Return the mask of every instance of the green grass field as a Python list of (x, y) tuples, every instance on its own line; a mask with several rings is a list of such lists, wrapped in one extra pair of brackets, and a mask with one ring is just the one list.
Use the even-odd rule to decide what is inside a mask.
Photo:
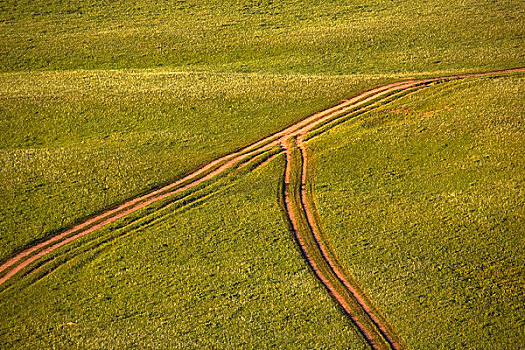
[(392, 1), (388, 0), (372, 0), (353, 2), (340, 0), (320, 1), (295, 0), (286, 2), (237, 0), (217, 1), (206, 0), (97, 2), (93, 1), (66, 3), (62, 1), (41, 0), (3, 3), (0, 12), (0, 36), (4, 44), (0, 54), (0, 71), (42, 70), (154, 68), (158, 66), (207, 71), (336, 74), (470, 70), (509, 68), (523, 63), (523, 28), (525, 4), (513, 0), (495, 1), (473, 0), (461, 1), (427, 0)]
[(251, 74), (183, 73), (156, 71), (93, 71), (42, 73), (4, 73), (0, 82), (0, 129), (3, 137), (0, 141), (0, 183), (3, 193), (0, 199), (0, 215), (11, 218), (0, 222), (0, 260), (34, 241), (48, 236), (80, 219), (137, 194), (177, 178), (209, 161), (255, 141), (341, 99), (350, 91), (356, 91), (388, 81), (385, 77), (354, 77), (286, 76)]
[[(3, 348), (195, 348), (301, 348), (366, 349), (364, 343), (309, 270), (284, 222), (278, 199), (283, 160), (281, 156), (193, 206), (166, 210), (152, 222), (136, 227), (131, 225), (120, 229), (122, 237), (81, 253), (74, 251), (56, 253), (57, 257), (65, 256), (68, 260), (43, 279), (23, 279), (0, 295), (0, 342)], [(115, 231), (114, 227), (97, 234), (101, 239)], [(87, 246), (97, 239), (90, 238), (78, 243), (78, 247)]]
[[(81, 1), (36, 0), (0, 2), (0, 263), (29, 246), (128, 199), (178, 179), (205, 164), (271, 134), (337, 102), (371, 88), (402, 79), (524, 67), (525, 3), (513, 0), (496, 1), (466, 0), (273, 1), (269, 0)], [(524, 342), (523, 277), (523, 153), (523, 75), (496, 79), (472, 79), (428, 88), (308, 142), (314, 157), (312, 185), (330, 246), (409, 348), (505, 348)], [(250, 174), (221, 177), (197, 206), (150, 208), (133, 214), (144, 219), (160, 215), (153, 223), (135, 226), (129, 217), (50, 254), (51, 263), (33, 275), (15, 278), (0, 294), (0, 348), (222, 348), (226, 343), (232, 348), (366, 348), (366, 344), (306, 266), (287, 227), (278, 187), (284, 164), (280, 158)]]
[(325, 135), (311, 141), (309, 145), (314, 158), (312, 181), (321, 221), (330, 244), (342, 264), (356, 279), (410, 348), (433, 348), (508, 349), (522, 343), (525, 336), (524, 247), (525, 151), (523, 100), (524, 78), (518, 77), (482, 79), (449, 83), (425, 90), (340, 126)]

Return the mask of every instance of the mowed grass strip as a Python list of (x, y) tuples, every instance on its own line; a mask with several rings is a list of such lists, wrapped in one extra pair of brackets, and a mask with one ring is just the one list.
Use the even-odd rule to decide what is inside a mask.
[(279, 202), (281, 175), (285, 163), (282, 156), (242, 178), (233, 186), (219, 192), (191, 209), (173, 211), (148, 225), (137, 229), (125, 238), (75, 256), (52, 273), (30, 285), (20, 282), (3, 291), (0, 300), (0, 342), (7, 348), (50, 348), (54, 347), (111, 348), (135, 347), (144, 348), (168, 347), (173, 348), (305, 348), (366, 349), (366, 345), (348, 320), (341, 314), (324, 289), (313, 277), (286, 226)]
[(383, 76), (359, 77), (283, 76), (254, 74), (182, 73), (163, 70), (143, 70), (139, 71), (88, 71), (27, 73), (7, 73), (0, 76), (0, 186), (2, 192), (0, 206), (0, 261), (26, 246), (49, 236), (87, 216), (113, 206), (133, 196), (174, 180), (212, 160), (256, 141), (340, 100), (344, 97), (373, 85), (379, 85), (390, 79)]
[(524, 66), (523, 47), (525, 6), (522, 1), (448, 0), (410, 0), (406, 1), (376, 0), (353, 2), (342, 0), (318, 0), (268, 1), (232, 0), (140, 1), (101, 2), (92, 0), (67, 3), (55, 0), (37, 0), (22, 2), (8, 1), (0, 5), (0, 37), (3, 44), (0, 53), (0, 71), (151, 68), (162, 66), (216, 71), (327, 74), (485, 70)]
[(340, 126), (307, 144), (315, 156), (312, 178), (317, 209), (329, 243), (341, 263), (355, 278), (379, 310), (383, 311), (386, 317), (409, 348), (480, 348), (509, 349), (525, 341), (524, 259), (525, 157), (523, 94), (525, 80), (522, 75), (498, 78), (479, 78), (447, 83), (426, 89)]

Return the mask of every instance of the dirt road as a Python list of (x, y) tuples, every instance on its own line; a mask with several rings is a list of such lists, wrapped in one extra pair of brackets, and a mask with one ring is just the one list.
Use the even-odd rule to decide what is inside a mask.
[(385, 85), (363, 93), (349, 100), (345, 100), (335, 106), (314, 114), (291, 126), (242, 149), (215, 160), (181, 179), (147, 194), (128, 200), (117, 207), (95, 216), (43, 242), (26, 249), (4, 262), (0, 267), (0, 286), (22, 271), (29, 273), (34, 269), (34, 265), (45, 256), (69, 243), (110, 224), (154, 203), (191, 189), (215, 178), (226, 171), (278, 145), (286, 152), (286, 166), (284, 180), (284, 197), (286, 209), (291, 225), (302, 253), (316, 275), (356, 326), (371, 347), (375, 349), (400, 349), (400, 345), (393, 335), (390, 327), (376, 315), (365, 298), (338, 267), (323, 240), (311, 209), (306, 190), (307, 174), (307, 157), (305, 137), (311, 131), (328, 125), (350, 114), (359, 114), (382, 105), (407, 94), (437, 83), (451, 80), (511, 73), (525, 71), (525, 67), (510, 70), (443, 77), (399, 82)]
[(236, 152), (227, 155), (211, 162), (194, 172), (170, 184), (144, 195), (131, 199), (112, 209), (95, 216), (65, 231), (21, 252), (4, 262), (0, 267), (0, 286), (37, 260), (68, 243), (114, 222), (155, 202), (189, 189), (211, 179), (253, 155), (262, 151), (268, 150), (280, 144), (279, 139), (283, 137), (291, 137), (310, 129), (324, 121), (332, 119), (389, 93), (402, 90), (417, 84), (417, 82), (401, 82), (383, 86), (364, 93), (350, 100), (346, 100), (335, 106), (323, 111), (316, 113), (305, 119), (283, 130), (261, 140)]
[(399, 343), (388, 329), (375, 314), (363, 296), (358, 292), (356, 287), (350, 283), (329, 253), (320, 233), (308, 200), (307, 192), (307, 156), (306, 147), (303, 141), (304, 134), (299, 134), (296, 139), (283, 139), (282, 144), (286, 152), (286, 165), (283, 188), (283, 195), (286, 209), (291, 226), (299, 246), (304, 257), (320, 281), (349, 317), (370, 346), (374, 349), (400, 349)]

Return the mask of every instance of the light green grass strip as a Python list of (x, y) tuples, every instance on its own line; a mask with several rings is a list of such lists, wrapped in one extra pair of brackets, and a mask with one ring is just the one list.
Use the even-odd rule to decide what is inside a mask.
[(0, 35), (3, 45), (0, 54), (0, 71), (154, 68), (162, 66), (213, 71), (324, 74), (386, 73), (436, 71), (488, 70), (523, 66), (524, 5), (522, 1), (448, 0), (412, 0), (393, 2), (389, 0), (373, 0), (356, 3), (343, 0), (242, 1), (236, 0), (193, 0), (161, 2), (149, 0), (139, 2), (125, 1), (102, 3), (94, 0), (68, 3), (55, 0), (36, 0), (23, 2), (4, 2), (0, 12)]

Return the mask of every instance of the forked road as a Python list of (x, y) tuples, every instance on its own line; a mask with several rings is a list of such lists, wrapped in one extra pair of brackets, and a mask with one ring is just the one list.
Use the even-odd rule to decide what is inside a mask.
[(375, 314), (363, 295), (359, 294), (358, 289), (336, 264), (320, 234), (320, 229), (314, 219), (306, 190), (307, 172), (307, 159), (305, 137), (309, 132), (322, 132), (344, 118), (353, 117), (425, 87), (439, 82), (470, 77), (494, 75), (525, 71), (525, 67), (509, 70), (406, 81), (385, 85), (363, 93), (326, 110), (316, 113), (289, 127), (249, 146), (211, 162), (198, 170), (173, 183), (151, 192), (126, 201), (119, 206), (95, 216), (78, 225), (21, 252), (4, 262), (0, 267), (0, 286), (21, 272), (31, 273), (42, 258), (63, 246), (154, 203), (188, 190), (215, 178), (221, 173), (276, 147), (281, 147), (286, 153), (286, 165), (283, 190), (286, 210), (291, 226), (303, 255), (315, 274), (349, 317), (371, 347), (375, 349), (397, 349), (401, 347), (388, 325)]
[(211, 179), (247, 159), (263, 151), (267, 151), (274, 147), (279, 146), (281, 138), (288, 138), (311, 126), (336, 117), (358, 106), (368, 103), (374, 99), (415, 84), (414, 82), (404, 82), (391, 84), (366, 92), (348, 101), (343, 102), (331, 108), (313, 115), (289, 127), (239, 151), (230, 154), (211, 162), (194, 172), (175, 182), (144, 195), (131, 199), (112, 209), (95, 216), (65, 231), (19, 253), (5, 262), (0, 267), (0, 286), (19, 272), (25, 269), (44, 256), (72, 241), (80, 238), (94, 231), (110, 224), (125, 216), (137, 211), (151, 204), (189, 189)]

